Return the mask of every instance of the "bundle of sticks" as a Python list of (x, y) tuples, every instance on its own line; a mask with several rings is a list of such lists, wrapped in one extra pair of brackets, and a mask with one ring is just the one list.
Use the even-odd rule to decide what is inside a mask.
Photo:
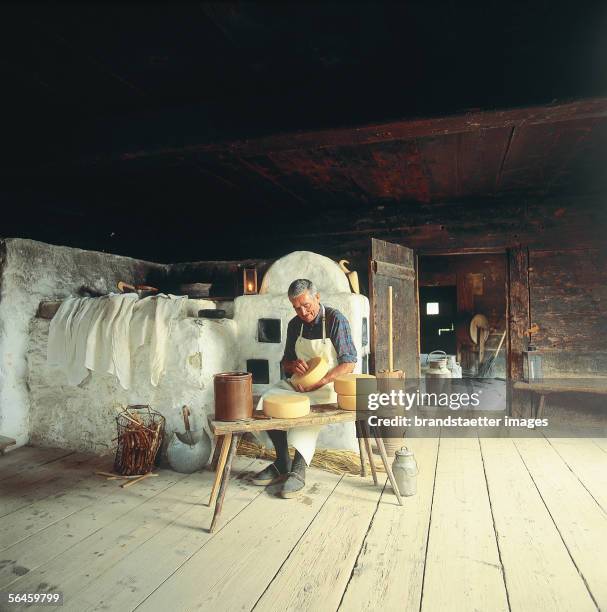
[[(336, 474), (340, 474), (360, 475), (361, 467), (358, 453), (346, 450), (328, 449), (316, 449), (316, 450), (311, 462), (311, 466)], [(246, 439), (241, 439), (237, 451), (238, 455), (261, 459), (267, 459), (273, 461), (276, 459), (275, 451), (267, 449), (253, 441)], [(380, 472), (385, 471), (380, 462), (380, 465), (376, 465), (376, 470)], [(289, 453), (293, 459), (295, 449), (290, 446)], [(366, 468), (370, 473), (370, 466), (367, 458), (366, 463)]]
[(148, 407), (139, 406), (122, 409), (117, 416), (118, 434), (118, 445), (114, 465), (115, 472), (124, 475), (130, 475), (145, 474), (152, 471), (155, 459), (162, 440), (164, 425), (164, 417)]

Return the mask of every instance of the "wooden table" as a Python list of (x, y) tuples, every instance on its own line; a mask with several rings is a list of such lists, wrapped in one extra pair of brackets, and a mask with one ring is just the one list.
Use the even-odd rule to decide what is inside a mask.
[(545, 399), (547, 395), (559, 393), (587, 393), (603, 395), (607, 395), (607, 378), (596, 378), (595, 380), (589, 379), (583, 379), (578, 383), (571, 379), (564, 382), (557, 380), (548, 380), (533, 382), (515, 382), (513, 388), (517, 390), (525, 390), (533, 393), (538, 396), (539, 400), (535, 406), (535, 418), (541, 418), (545, 405)]
[[(335, 423), (355, 422), (358, 440), (361, 465), (361, 475), (366, 476), (364, 449), (368, 456), (374, 484), (379, 484), (370, 446), (371, 431), (366, 419), (357, 419), (357, 412), (341, 410), (335, 404), (313, 405), (309, 415), (293, 419), (265, 418), (254, 418), (237, 421), (217, 421), (209, 419), (210, 427), (216, 438), (215, 450), (211, 466), (215, 471), (215, 478), (208, 505), (216, 504), (209, 532), (214, 532), (221, 512), (233, 461), (241, 434), (272, 430), (287, 430), (297, 427), (317, 426)], [(375, 429), (373, 433), (384, 466), (399, 504), (403, 504), (386, 452), (383, 440)]]

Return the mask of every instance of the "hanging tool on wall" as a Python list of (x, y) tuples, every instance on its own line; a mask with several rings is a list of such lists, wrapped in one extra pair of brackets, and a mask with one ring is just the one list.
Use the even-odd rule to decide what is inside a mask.
[(475, 314), (471, 319), (469, 328), (470, 332), (470, 336), (473, 342), (478, 345), (479, 348), (478, 357), (479, 370), (484, 357), (485, 345), (489, 335), (489, 323), (487, 317), (482, 314)]
[(352, 289), (353, 293), (358, 294), (360, 293), (360, 290), (358, 278), (358, 273), (355, 271), (350, 271), (346, 266), (347, 263), (349, 266), (349, 261), (344, 259), (339, 261), (339, 266), (341, 270), (345, 273)]

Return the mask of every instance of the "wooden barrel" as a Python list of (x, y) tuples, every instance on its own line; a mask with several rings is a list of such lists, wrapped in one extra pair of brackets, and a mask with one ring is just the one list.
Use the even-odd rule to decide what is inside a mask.
[(215, 415), (215, 420), (222, 421), (234, 421), (245, 419), (252, 418), (253, 414), (252, 374), (247, 372), (227, 372), (214, 375)]

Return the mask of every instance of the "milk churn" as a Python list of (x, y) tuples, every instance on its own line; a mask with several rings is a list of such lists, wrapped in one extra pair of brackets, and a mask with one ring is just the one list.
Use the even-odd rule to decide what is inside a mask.
[(448, 355), (447, 367), (451, 374), (451, 378), (462, 378), (462, 368), (460, 364), (456, 361), (456, 357), (453, 355)]
[(450, 385), (451, 374), (451, 372), (447, 367), (447, 356), (445, 352), (437, 350), (432, 352), (428, 355), (428, 368), (426, 371), (426, 391), (429, 393), (444, 393), (449, 391)]
[(447, 354), (443, 351), (437, 350), (431, 352), (428, 356), (428, 364), (429, 368), (427, 371), (426, 376), (432, 378), (451, 378), (451, 373), (447, 366)]
[(413, 451), (403, 446), (401, 449), (396, 451), (392, 467), (393, 472), (399, 491), (402, 496), (411, 496), (415, 494), (417, 490), (417, 475), (419, 471), (414, 455)]

